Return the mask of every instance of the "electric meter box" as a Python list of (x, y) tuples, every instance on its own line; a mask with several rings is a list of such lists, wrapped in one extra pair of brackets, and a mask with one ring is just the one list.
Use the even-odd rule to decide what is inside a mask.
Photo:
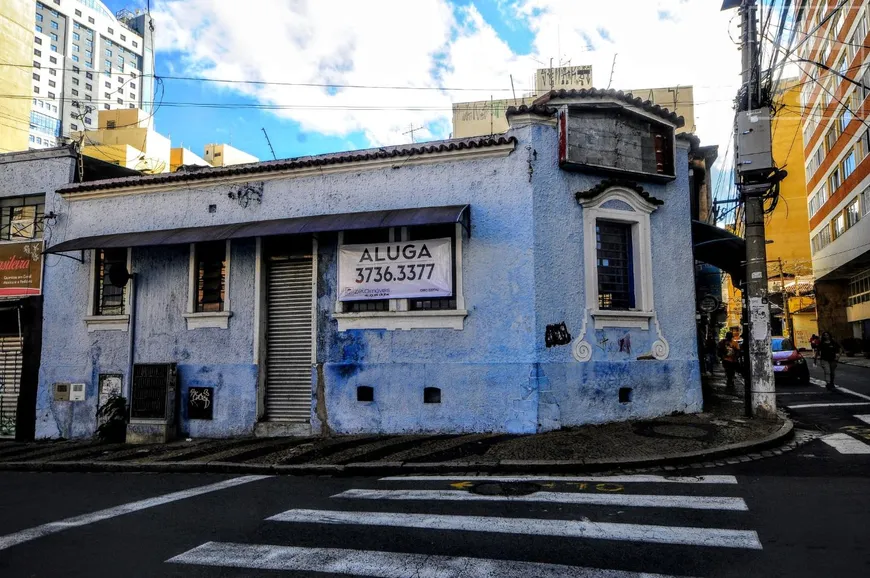
[(71, 383), (70, 386), (69, 401), (85, 401), (85, 383)]
[(766, 108), (747, 111), (738, 113), (737, 122), (737, 167), (738, 173), (743, 174), (758, 172), (769, 172), (774, 169), (771, 140), (771, 119), (770, 110)]

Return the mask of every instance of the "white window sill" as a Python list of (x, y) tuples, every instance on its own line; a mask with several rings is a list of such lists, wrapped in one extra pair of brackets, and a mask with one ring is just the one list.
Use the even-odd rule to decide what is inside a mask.
[(130, 316), (126, 314), (122, 315), (98, 315), (86, 316), (85, 320), (88, 332), (101, 331), (127, 331), (129, 327), (129, 322)]
[(207, 328), (211, 328), (228, 329), (228, 319), (232, 316), (232, 312), (222, 311), (220, 312), (207, 312), (185, 313), (183, 315), (187, 323), (187, 329), (191, 330)]
[(594, 325), (595, 329), (601, 329), (609, 327), (630, 328), (636, 328), (644, 330), (649, 330), (649, 324), (651, 319), (655, 316), (655, 312), (651, 311), (621, 310), (592, 310), (591, 314), (594, 320)]
[(338, 321), (338, 331), (362, 329), (408, 330), (415, 329), (447, 329), (462, 330), (464, 326), (464, 320), (468, 313), (466, 310), (426, 310), (422, 311), (391, 311), (340, 313), (334, 313), (332, 317)]

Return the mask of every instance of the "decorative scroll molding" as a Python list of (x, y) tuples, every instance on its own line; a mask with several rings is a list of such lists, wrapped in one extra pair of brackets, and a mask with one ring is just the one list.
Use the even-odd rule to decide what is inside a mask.
[(584, 340), (587, 328), (589, 313), (589, 309), (584, 309), (583, 319), (579, 335), (572, 345), (572, 353), (575, 359), (579, 362), (586, 362), (591, 359), (593, 350), (591, 344)]
[(655, 359), (660, 360), (668, 359), (669, 354), (669, 344), (663, 335), (656, 315), (653, 318), (655, 324), (656, 332), (658, 338), (652, 345), (652, 354)]

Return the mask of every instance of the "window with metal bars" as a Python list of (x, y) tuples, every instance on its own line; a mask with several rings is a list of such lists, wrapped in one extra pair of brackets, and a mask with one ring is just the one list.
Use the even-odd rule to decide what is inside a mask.
[(226, 241), (213, 241), (215, 242), (199, 243), (195, 245), (195, 257), (197, 276), (195, 312), (217, 312), (224, 311), (226, 280)]
[[(348, 245), (370, 243), (386, 243), (390, 241), (390, 228), (384, 228), (378, 229), (347, 231), (343, 232), (343, 244)], [(343, 302), (343, 312), (356, 312), (389, 311), (389, 299), (382, 299), (380, 300), (366, 300)]]
[(13, 197), (0, 200), (0, 241), (10, 241), (42, 238), (44, 223), (44, 195), (28, 197)]
[(125, 299), (126, 295), (125, 288), (112, 285), (109, 279), (109, 273), (113, 267), (127, 267), (128, 248), (116, 248), (114, 249), (98, 249), (94, 251), (95, 282), (94, 287), (94, 315), (121, 315), (125, 313)]
[(451, 264), (453, 268), (452, 277), (452, 295), (448, 297), (426, 298), (414, 298), (408, 300), (409, 310), (453, 310), (457, 309), (455, 254), (455, 225), (450, 224), (434, 225), (411, 227), (407, 229), (409, 241), (447, 238), (451, 238)]
[(627, 310), (635, 308), (635, 298), (633, 272), (632, 224), (598, 220), (596, 224), (597, 265), (599, 309), (606, 310)]

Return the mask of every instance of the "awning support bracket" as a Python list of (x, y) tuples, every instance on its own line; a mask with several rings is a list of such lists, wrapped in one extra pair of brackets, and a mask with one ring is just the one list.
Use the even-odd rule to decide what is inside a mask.
[[(57, 256), (69, 258), (82, 264), (85, 262), (84, 255), (84, 250), (79, 250), (80, 255), (81, 256), (77, 257), (63, 253), (52, 253)], [(47, 254), (43, 250), (43, 255)]]

